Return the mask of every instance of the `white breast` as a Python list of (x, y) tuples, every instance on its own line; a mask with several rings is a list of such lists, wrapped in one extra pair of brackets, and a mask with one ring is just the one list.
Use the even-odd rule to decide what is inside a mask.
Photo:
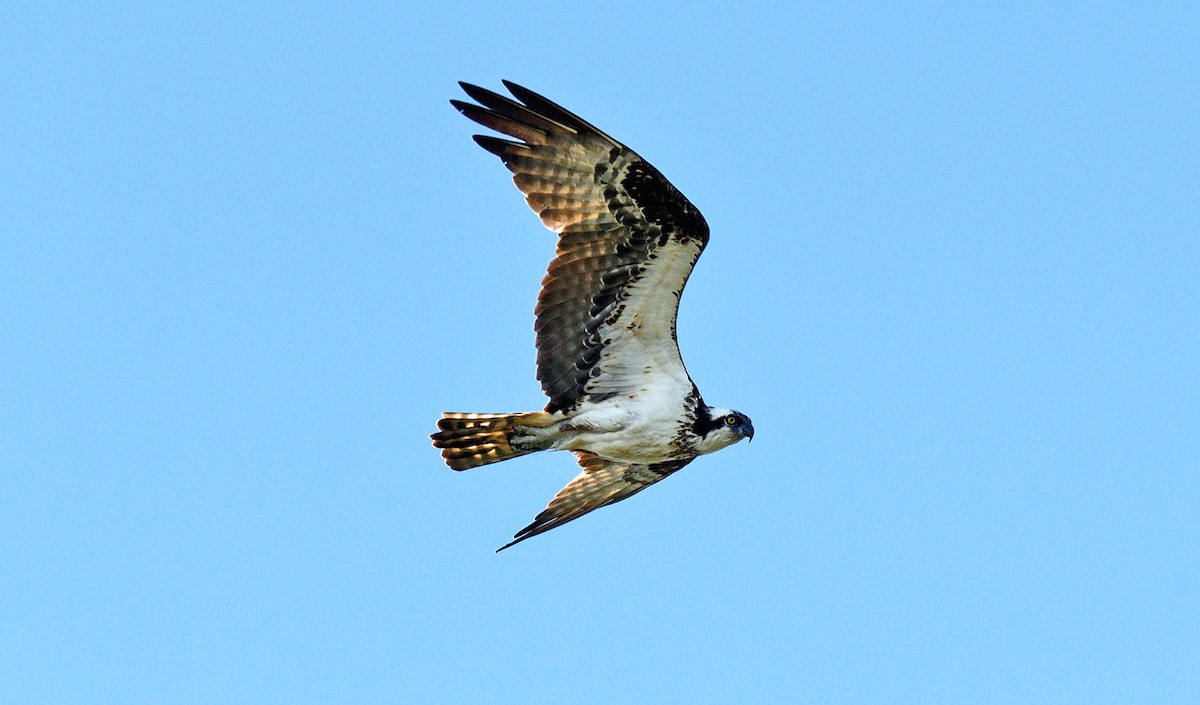
[(669, 383), (669, 378), (658, 377), (657, 384), (648, 384), (634, 393), (587, 406), (564, 426), (564, 432), (570, 427), (571, 433), (564, 433), (556, 448), (574, 450), (587, 450), (607, 459), (633, 463), (656, 463), (677, 458), (678, 449), (674, 443), (678, 432), (680, 418), (684, 410), (684, 400), (691, 390), (690, 383), (684, 392), (677, 384)]

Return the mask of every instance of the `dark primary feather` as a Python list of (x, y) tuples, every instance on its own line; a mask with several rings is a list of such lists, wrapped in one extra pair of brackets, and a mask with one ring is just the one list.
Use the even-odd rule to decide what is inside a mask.
[(623, 500), (658, 482), (689, 463), (692, 459), (686, 459), (649, 465), (635, 465), (612, 462), (583, 451), (576, 451), (577, 461), (584, 470), (558, 493), (545, 510), (538, 514), (534, 521), (515, 535), (513, 541), (500, 548), (497, 552), (531, 537), (558, 527), (594, 510)]
[[(501, 159), (514, 175), (513, 179), (543, 223), (560, 235), (555, 260), (551, 263), (538, 298), (537, 319), (538, 378), (549, 401), (546, 411), (569, 410), (589, 395), (602, 371), (602, 358), (612, 343), (608, 334), (629, 304), (641, 303), (639, 310), (669, 315), (672, 339), (679, 294), (708, 238), (708, 227), (702, 215), (658, 170), (629, 149), (579, 117), (534, 92), (506, 81), (505, 85), (517, 100), (463, 82), (462, 88), (478, 105), (455, 100), (451, 103), (468, 118), (518, 141), (476, 135), (475, 142)], [(671, 267), (669, 286), (640, 294), (651, 301), (631, 302), (630, 286), (652, 266)]]

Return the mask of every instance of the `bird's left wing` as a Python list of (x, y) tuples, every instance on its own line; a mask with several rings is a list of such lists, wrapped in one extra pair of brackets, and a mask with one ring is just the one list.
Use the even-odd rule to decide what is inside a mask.
[(659, 481), (688, 464), (692, 459), (685, 459), (653, 464), (628, 464), (609, 461), (588, 452), (576, 450), (575, 454), (583, 471), (556, 495), (547, 508), (537, 515), (534, 521), (515, 535), (514, 540), (497, 550), (502, 550), (531, 537), (562, 525), (598, 508), (621, 501)]

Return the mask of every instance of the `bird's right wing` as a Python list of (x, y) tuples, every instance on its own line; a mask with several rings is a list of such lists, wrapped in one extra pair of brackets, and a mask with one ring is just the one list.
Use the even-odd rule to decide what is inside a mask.
[(666, 379), (685, 392), (692, 386), (678, 350), (674, 329), (679, 299), (688, 278), (710, 235), (704, 217), (662, 174), (640, 156), (589, 123), (533, 91), (505, 81), (515, 100), (470, 84), (460, 84), (479, 105), (456, 100), (451, 103), (468, 118), (518, 141), (476, 135), (476, 142), (500, 158), (544, 225), (559, 234), (557, 253), (543, 282), (536, 311), (538, 377), (549, 400), (547, 412), (570, 410), (583, 401), (595, 401), (652, 386), (650, 378)]

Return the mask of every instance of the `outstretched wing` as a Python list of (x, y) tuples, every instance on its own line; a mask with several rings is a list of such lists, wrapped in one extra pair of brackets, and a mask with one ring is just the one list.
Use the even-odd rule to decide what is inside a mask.
[(513, 541), (500, 548), (497, 552), (538, 534), (551, 530), (598, 508), (621, 501), (659, 481), (688, 464), (693, 459), (684, 459), (648, 465), (611, 462), (586, 451), (575, 451), (578, 462), (584, 470), (558, 493), (545, 510), (538, 514), (532, 523), (516, 534)]
[(470, 84), (459, 84), (480, 105), (451, 101), (467, 118), (520, 141), (477, 135), (474, 141), (501, 158), (530, 205), (546, 226), (560, 235), (555, 259), (551, 262), (537, 301), (538, 378), (549, 401), (546, 411), (570, 410), (582, 401), (596, 401), (664, 382), (687, 393), (693, 386), (680, 357), (675, 332), (679, 297), (710, 233), (703, 216), (660, 172), (634, 152), (570, 112), (534, 92), (505, 81), (516, 101)]

